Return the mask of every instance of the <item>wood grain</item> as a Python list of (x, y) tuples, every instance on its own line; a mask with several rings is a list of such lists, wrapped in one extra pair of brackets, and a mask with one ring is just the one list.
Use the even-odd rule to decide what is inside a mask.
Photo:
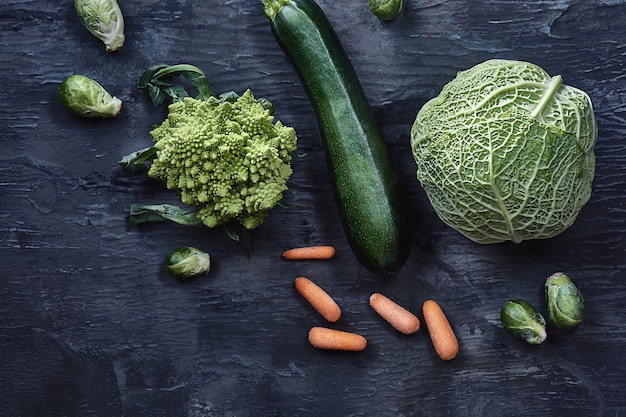
[[(126, 19), (127, 41), (120, 52), (111, 54), (79, 24), (71, 2), (8, 0), (0, 8), (0, 149), (0, 405), (5, 416), (389, 416), (614, 416), (626, 414), (626, 276), (626, 186), (624, 180), (626, 122), (624, 60), (626, 45), (626, 3), (618, 1), (561, 0), (557, 1), (407, 0), (402, 15), (387, 24), (376, 19), (362, 0), (320, 1), (356, 68), (394, 157), (414, 218), (414, 248), (408, 263), (395, 276), (383, 279), (366, 271), (352, 255), (339, 223), (312, 108), (294, 71), (273, 38), (259, 1), (120, 1)], [(532, 61), (590, 94), (598, 117), (597, 171), (592, 198), (568, 232), (550, 240), (488, 246), (476, 245), (440, 223), (417, 182), (408, 133), (418, 109), (460, 71), (492, 57)], [(171, 225), (132, 227), (124, 221), (129, 205), (136, 202), (175, 203), (178, 197), (146, 178), (125, 178), (115, 164), (120, 157), (150, 144), (149, 128), (164, 119), (164, 109), (154, 109), (134, 84), (143, 69), (159, 62), (195, 64), (204, 70), (217, 91), (250, 89), (275, 103), (277, 119), (295, 127), (300, 141), (286, 198), (293, 208), (275, 211), (254, 234), (255, 253), (250, 257), (219, 230)], [(527, 346), (501, 329), (498, 316), (502, 303), (516, 296), (542, 306), (544, 279), (559, 270), (574, 278), (587, 302), (585, 322), (570, 335), (550, 328), (548, 339), (539, 347)], [(451, 363), (440, 362), (423, 332), (402, 336), (383, 323), (368, 306), (368, 296), (380, 291), (413, 312), (429, 297), (442, 302), (462, 349)], [(293, 276), (311, 276), (339, 300), (345, 313), (334, 327), (366, 336), (369, 347), (360, 353), (322, 352), (307, 344), (307, 330), (321, 322), (307, 311), (293, 288)], [(55, 99), (55, 90), (63, 79), (75, 72), (94, 78), (125, 103), (116, 120), (83, 120), (68, 113)], [(162, 261), (171, 248), (188, 244), (210, 252), (214, 265), (210, 275), (185, 283), (170, 279)], [(323, 263), (290, 263), (281, 259), (281, 248), (331, 243), (338, 250), (334, 258)]]

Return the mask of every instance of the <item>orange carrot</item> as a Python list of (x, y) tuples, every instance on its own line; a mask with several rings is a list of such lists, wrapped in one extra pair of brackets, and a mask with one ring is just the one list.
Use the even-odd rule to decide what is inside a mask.
[(304, 277), (298, 277), (295, 281), (296, 290), (329, 322), (334, 322), (338, 321), (341, 315), (341, 309), (328, 293), (308, 278)]
[(416, 333), (420, 326), (420, 320), (412, 313), (392, 300), (380, 293), (373, 293), (370, 297), (369, 302), (371, 307), (383, 318), (388, 322), (397, 330), (406, 335)]
[(332, 258), (335, 254), (335, 248), (331, 246), (312, 246), (308, 247), (302, 247), (290, 249), (283, 252), (283, 258), (291, 260), (313, 260), (328, 259)]
[(321, 349), (325, 349), (349, 351), (361, 351), (365, 349), (367, 345), (367, 340), (362, 336), (357, 334), (323, 327), (314, 327), (310, 329), (308, 337), (309, 342), (315, 347)]
[(424, 319), (434, 347), (440, 358), (447, 361), (456, 357), (459, 349), (458, 341), (448, 320), (441, 308), (434, 300), (426, 300), (423, 305), (423, 311)]

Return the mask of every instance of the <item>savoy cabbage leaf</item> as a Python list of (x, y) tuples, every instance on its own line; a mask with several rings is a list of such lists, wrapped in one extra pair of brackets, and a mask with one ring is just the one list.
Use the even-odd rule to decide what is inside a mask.
[(474, 241), (481, 243), (496, 243), (509, 240), (517, 243), (529, 239), (549, 238), (558, 235), (572, 225), (581, 209), (590, 198), (595, 168), (594, 146), (597, 138), (597, 127), (590, 98), (585, 92), (564, 84), (560, 76), (552, 77), (537, 65), (520, 61), (490, 60), (457, 74), (456, 78), (446, 85), (438, 96), (426, 103), (418, 113), (411, 132), (411, 146), (418, 167), (417, 176), (438, 216), (447, 224)]

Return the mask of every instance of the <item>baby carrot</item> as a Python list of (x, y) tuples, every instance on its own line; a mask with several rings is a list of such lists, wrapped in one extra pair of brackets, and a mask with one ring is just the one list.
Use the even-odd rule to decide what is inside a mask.
[(459, 348), (458, 341), (448, 320), (441, 308), (434, 300), (426, 300), (423, 305), (423, 311), (424, 319), (434, 347), (440, 358), (447, 361), (453, 359), (457, 355)]
[(314, 327), (310, 329), (308, 337), (309, 342), (315, 347), (321, 349), (325, 349), (349, 351), (361, 351), (365, 349), (367, 345), (367, 340), (362, 336), (357, 334), (323, 327)]
[(380, 293), (373, 293), (370, 297), (369, 302), (371, 307), (383, 318), (388, 322), (397, 330), (406, 335), (416, 333), (420, 326), (420, 320), (412, 313), (392, 300)]
[(305, 277), (298, 277), (295, 281), (296, 290), (329, 322), (334, 322), (338, 321), (341, 315), (341, 309), (332, 298), (329, 294), (311, 280)]
[(331, 246), (312, 246), (308, 247), (302, 247), (290, 249), (283, 252), (283, 258), (291, 260), (310, 260), (329, 259), (333, 257), (335, 253), (335, 248)]

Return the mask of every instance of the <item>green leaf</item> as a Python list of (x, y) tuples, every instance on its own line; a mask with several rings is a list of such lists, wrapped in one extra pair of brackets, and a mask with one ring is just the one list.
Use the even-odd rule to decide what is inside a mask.
[(241, 96), (238, 94), (234, 91), (229, 91), (224, 93), (220, 94), (219, 99), (219, 103), (227, 102), (233, 103)]
[(182, 76), (194, 85), (198, 90), (199, 95), (195, 97), (200, 100), (206, 100), (212, 96), (213, 96), (213, 90), (211, 85), (202, 70), (195, 66), (188, 64), (180, 64), (161, 69), (153, 76), (158, 79), (165, 77)]
[(136, 225), (149, 222), (170, 221), (184, 225), (195, 225), (201, 223), (201, 219), (197, 217), (198, 211), (197, 209), (186, 209), (176, 206), (167, 204), (153, 205), (146, 205), (135, 204), (131, 205), (128, 220), (131, 224)]
[(259, 98), (257, 101), (262, 105), (264, 109), (268, 110), (270, 114), (273, 114), (275, 110), (275, 108), (272, 102), (265, 98)]
[(150, 84), (154, 77), (154, 74), (163, 68), (168, 66), (164, 64), (159, 64), (150, 67), (146, 69), (141, 73), (137, 83), (137, 86), (141, 89), (147, 88)]
[(254, 246), (252, 241), (251, 234), (250, 230), (244, 228), (237, 221), (232, 221), (223, 225), (224, 230), (228, 237), (235, 241), (251, 256), (254, 252)]
[(157, 151), (155, 147), (149, 147), (137, 151), (123, 157), (118, 162), (124, 173), (128, 176), (133, 176), (145, 173), (150, 169), (146, 163), (146, 162), (154, 160)]
[(213, 90), (211, 85), (202, 70), (195, 66), (188, 64), (179, 64), (170, 66), (166, 64), (159, 64), (150, 67), (143, 71), (138, 80), (137, 85), (151, 100), (154, 106), (158, 106), (162, 104), (168, 96), (175, 102), (181, 100), (185, 97), (190, 96), (183, 85), (173, 81), (176, 77), (182, 77), (195, 86), (198, 90), (198, 95), (195, 97), (200, 100), (206, 100), (213, 95)]
[(190, 96), (183, 86), (179, 85), (173, 85), (171, 86), (167, 86), (162, 89), (165, 93), (171, 97), (173, 102), (178, 102), (183, 100), (185, 98)]
[(297, 205), (292, 203), (288, 203), (283, 199), (282, 199), (276, 203), (276, 207), (280, 208), (281, 209), (291, 209), (297, 207)]
[[(234, 103), (241, 96), (234, 91), (229, 91), (219, 95), (219, 103), (227, 102)], [(269, 114), (273, 114), (275, 109), (274, 105), (266, 98), (260, 98), (256, 100), (264, 109), (269, 111)]]

